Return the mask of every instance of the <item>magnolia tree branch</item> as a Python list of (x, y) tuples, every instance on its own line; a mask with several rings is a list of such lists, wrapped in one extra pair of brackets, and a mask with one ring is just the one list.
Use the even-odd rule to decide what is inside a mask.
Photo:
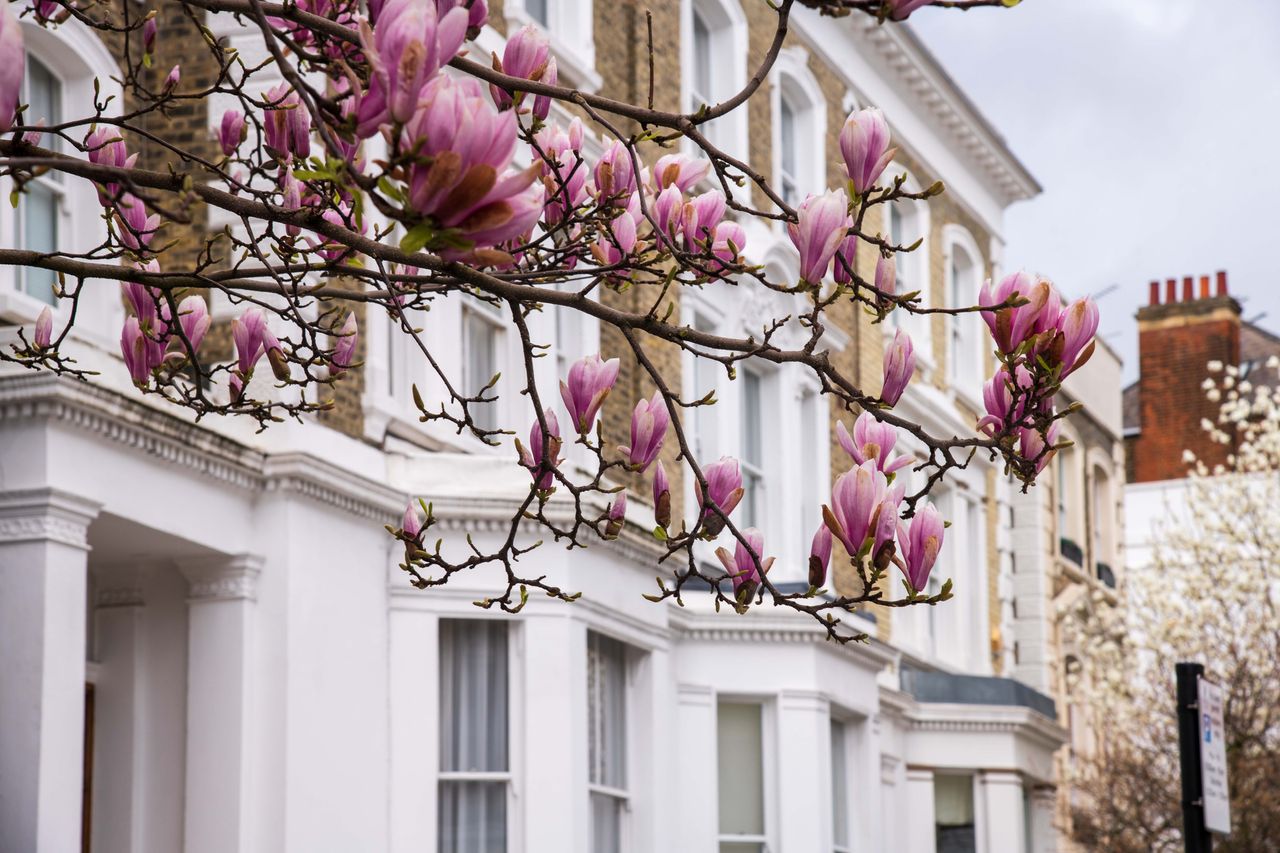
[[(922, 308), (917, 290), (897, 291), (896, 258), (917, 248), (888, 241), (870, 225), (874, 208), (943, 193), (941, 183), (915, 194), (885, 168), (893, 156), (886, 119), (874, 108), (851, 113), (839, 137), (845, 183), (790, 206), (765, 176), (709, 138), (707, 123), (748, 107), (787, 41), (794, 0), (780, 1), (768, 48), (738, 93), (688, 112), (665, 111), (635, 104), (562, 86), (546, 40), (534, 26), (510, 34), (502, 56), (485, 65), (465, 57), (463, 45), (486, 25), (484, 0), (297, 0), (187, 0), (179, 5), (213, 71), (197, 81), (152, 69), (160, 19), (129, 2), (38, 2), (27, 14), (54, 29), (71, 15), (117, 46), (125, 104), (103, 100), (45, 127), (20, 100), (22, 62), (0, 79), (0, 169), (21, 208), (33, 186), (53, 175), (94, 186), (103, 216), (97, 245), (79, 252), (0, 248), (0, 264), (52, 271), (62, 312), (47, 311), (0, 359), (83, 379), (89, 375), (63, 351), (85, 292), (119, 287), (127, 307), (120, 353), (137, 389), (203, 415), (250, 417), (263, 428), (284, 418), (304, 419), (333, 405), (331, 389), (356, 370), (361, 324), (383, 311), (392, 333), (406, 335), (441, 390), (433, 400), (410, 388), (420, 419), (498, 446), (517, 433), (513, 454), (532, 479), (496, 546), (433, 539), (430, 501), (413, 503), (389, 533), (404, 544), (407, 578), (422, 589), (441, 586), (482, 566), (501, 566), (506, 583), (477, 604), (517, 613), (532, 590), (569, 602), (578, 596), (547, 575), (521, 570), (545, 538), (571, 549), (624, 535), (656, 537), (657, 602), (708, 589), (718, 607), (782, 606), (814, 617), (834, 641), (860, 638), (839, 617), (863, 606), (935, 605), (953, 596), (949, 580), (935, 596), (923, 594), (945, 536), (944, 521), (927, 499), (932, 488), (981, 452), (1028, 487), (1058, 447), (1055, 396), (1063, 378), (1089, 358), (1098, 312), (1088, 300), (1065, 306), (1051, 284), (1020, 273), (984, 287), (979, 304)], [(717, 402), (708, 388), (690, 395), (650, 355), (660, 345), (721, 366), (731, 383), (745, 365), (763, 361), (808, 373), (855, 426), (837, 428), (850, 468), (836, 480), (808, 559), (808, 590), (785, 593), (768, 575), (773, 561), (759, 531), (734, 521), (745, 488), (736, 459), (696, 459), (685, 415)], [(982, 313), (999, 366), (983, 390), (986, 412), (969, 435), (937, 435), (893, 409), (915, 372), (912, 342), (901, 330), (888, 346), (878, 390), (868, 389), (835, 365), (823, 344), (838, 305), (879, 324), (895, 312), (920, 315)], [(426, 309), (460, 299), (480, 300), (498, 311), (520, 349), (519, 380), (449, 375)], [(544, 310), (591, 317), (626, 343), (618, 358), (584, 357), (552, 388), (540, 387), (536, 363), (550, 348), (532, 318)], [(691, 292), (772, 291), (786, 308), (741, 336), (718, 334), (682, 322), (677, 306)], [(750, 259), (746, 224), (783, 224), (799, 258), (799, 277), (777, 281)], [(216, 152), (165, 135), (164, 117), (217, 96), (236, 104), (214, 120)], [(206, 14), (235, 16), (265, 41), (266, 58), (253, 65), (203, 29)], [(863, 12), (891, 27), (924, 3), (819, 3), (800, 1), (825, 13)], [(235, 307), (231, 355), (204, 347), (213, 292)], [(502, 395), (528, 399), (531, 424), (491, 424), (479, 415)], [(629, 445), (606, 436), (599, 414), (603, 405), (634, 406)], [(673, 518), (669, 463), (695, 484), (696, 503), (684, 519)], [(644, 480), (657, 527), (640, 531), (627, 510), (627, 489)], [(617, 400), (622, 358), (656, 391), (648, 400)], [(14, 5), (6, 4), (0, 46), (22, 52)], [(829, 590), (831, 560), (848, 561), (856, 588)], [(854, 263), (861, 242), (876, 249), (874, 275)], [(899, 434), (908, 435), (922, 456), (895, 455)], [(910, 466), (923, 484), (909, 495), (898, 472)], [(724, 536), (717, 569), (705, 561), (710, 542)], [(889, 594), (889, 573), (902, 572), (906, 594)], [(561, 452), (572, 443), (587, 462), (569, 466)], [(587, 155), (586, 138), (600, 140), (602, 155)], [(665, 462), (658, 458), (668, 440), (679, 450)], [(935, 1), (952, 9), (996, 4)], [(209, 210), (228, 226), (210, 229)]]

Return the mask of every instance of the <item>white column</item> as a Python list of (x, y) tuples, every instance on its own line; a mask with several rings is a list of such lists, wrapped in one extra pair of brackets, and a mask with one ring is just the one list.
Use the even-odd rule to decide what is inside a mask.
[(143, 696), (143, 603), (142, 578), (135, 572), (126, 570), (118, 572), (96, 571), (95, 611), (96, 647), (100, 674), (95, 684), (95, 727), (93, 772), (92, 849), (104, 853), (132, 853), (143, 848), (145, 814), (141, 758), (147, 733)]
[(1057, 793), (1054, 787), (1047, 785), (1041, 785), (1034, 788), (1031, 795), (1031, 850), (1027, 853), (1057, 853), (1059, 846), (1058, 830), (1055, 825), (1055, 815), (1057, 803)]
[[(677, 736), (673, 739), (678, 782), (666, 791), (665, 803), (675, 827), (670, 833), (681, 841), (681, 849), (692, 851), (713, 851), (718, 849), (719, 817), (718, 813), (717, 728), (718, 724), (716, 698), (713, 689), (701, 685), (677, 684)], [(683, 792), (698, 791), (701, 795), (696, 806), (691, 808)]]
[(397, 606), (402, 601), (413, 601), (404, 593), (393, 590), (389, 625), (390, 673), (390, 802), (389, 807), (391, 853), (417, 853), (435, 849), (437, 838), (437, 776), (440, 768), (439, 621), (436, 615), (423, 610)]
[(253, 797), (250, 788), (250, 680), (255, 659), (254, 614), (259, 559), (246, 554), (233, 557), (185, 562), (179, 567), (190, 582), (189, 615), (186, 771), (184, 853), (237, 853), (248, 849)]
[(778, 796), (779, 833), (777, 837), (782, 850), (822, 850), (830, 847), (832, 836), (832, 807), (829, 703), (820, 693), (783, 691), (778, 698), (778, 773), (776, 781), (768, 779), (766, 784), (773, 784)]
[[(512, 753), (516, 803), (516, 820), (523, 818), (525, 850), (588, 853), (588, 767), (586, 663), (587, 631), (583, 622), (560, 614), (548, 616), (531, 616), (518, 626), (518, 639), (521, 680), (518, 691), (513, 690), (512, 713), (525, 715), (523, 721), (516, 717), (518, 735)], [(515, 701), (523, 693), (523, 710)]]
[(906, 772), (906, 800), (908, 807), (905, 812), (906, 825), (907, 853), (936, 853), (935, 805), (934, 790), (934, 775), (932, 769), (909, 767)]
[(983, 819), (978, 822), (985, 826), (986, 845), (978, 849), (993, 853), (1017, 853), (1024, 850), (1025, 844), (1023, 785), (1021, 776), (1017, 772), (988, 770), (979, 773), (978, 784), (981, 790), (976, 805), (984, 810)]
[(0, 851), (77, 851), (81, 845), (86, 629), (87, 528), (98, 512), (98, 505), (50, 488), (0, 493), (0, 693)]

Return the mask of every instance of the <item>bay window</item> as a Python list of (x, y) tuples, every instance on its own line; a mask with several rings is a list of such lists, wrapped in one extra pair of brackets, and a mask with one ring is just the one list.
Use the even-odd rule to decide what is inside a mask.
[(441, 853), (505, 853), (507, 846), (507, 817), (510, 780), (509, 731), (508, 623), (488, 620), (442, 620), (440, 624), (440, 770), (438, 778), (438, 848)]

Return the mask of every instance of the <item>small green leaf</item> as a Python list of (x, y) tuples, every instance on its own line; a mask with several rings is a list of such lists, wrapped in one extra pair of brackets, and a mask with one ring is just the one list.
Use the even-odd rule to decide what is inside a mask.
[(668, 538), (666, 529), (659, 525), (654, 528), (653, 533), (654, 538), (660, 541), (667, 541)]
[(434, 230), (429, 223), (423, 222), (410, 229), (400, 241), (400, 249), (408, 253), (415, 253), (423, 249), (434, 236)]

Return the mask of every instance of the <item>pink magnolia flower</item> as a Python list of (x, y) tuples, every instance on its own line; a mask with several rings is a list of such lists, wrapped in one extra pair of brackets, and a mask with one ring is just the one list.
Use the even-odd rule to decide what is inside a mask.
[(257, 308), (250, 308), (232, 322), (232, 334), (237, 356), (237, 370), (242, 379), (246, 381), (251, 377), (256, 364), (264, 353), (265, 336), (268, 331), (265, 318), (261, 310)]
[(825, 585), (833, 547), (833, 539), (831, 531), (826, 524), (821, 523), (813, 538), (808, 565), (808, 580), (810, 587), (817, 589)]
[(653, 170), (653, 180), (655, 188), (659, 190), (674, 186), (683, 193), (687, 192), (707, 175), (710, 169), (710, 161), (684, 154), (668, 154), (658, 159)]
[(839, 136), (839, 143), (847, 175), (852, 184), (855, 195), (862, 196), (871, 189), (892, 160), (896, 150), (890, 148), (890, 132), (882, 112), (877, 108), (867, 108), (853, 112), (848, 116)]
[(621, 362), (616, 358), (602, 361), (598, 353), (581, 358), (570, 367), (567, 380), (560, 383), (561, 396), (573, 424), (579, 434), (585, 434), (591, 431), (600, 407), (617, 379)]
[(540, 492), (548, 493), (554, 489), (554, 470), (562, 461), (559, 456), (561, 441), (559, 426), (555, 414), (550, 408), (543, 412), (548, 434), (545, 439), (546, 464), (543, 463), (544, 447), (544, 436), (542, 427), (537, 418), (533, 421), (529, 435), (529, 448), (525, 448), (517, 441), (517, 447), (520, 457), (520, 464), (529, 470)]
[(70, 13), (69, 9), (53, 0), (33, 0), (30, 4), (36, 21), (43, 26), (49, 24), (58, 24), (66, 20)]
[(603, 234), (592, 246), (592, 253), (600, 264), (610, 266), (617, 264), (630, 254), (635, 247), (637, 240), (636, 222), (629, 212), (623, 210), (608, 226), (609, 234)]
[[(497, 65), (497, 70), (509, 76), (527, 80), (552, 84), (556, 83), (554, 60), (550, 55), (550, 47), (547, 37), (540, 27), (528, 23), (507, 40), (502, 59)], [(519, 105), (527, 93), (518, 93), (514, 96), (494, 84), (490, 88), (495, 103), (503, 110)]]
[[(488, 19), (488, 5), (487, 0), (436, 0), (438, 16), (442, 17), (455, 7), (468, 9), (468, 19), (467, 23), (469, 34), (482, 28)], [(370, 2), (371, 10), (374, 4)]]
[[(198, 350), (200, 345), (211, 324), (211, 320), (204, 297), (193, 294), (183, 299), (178, 306), (178, 320), (183, 334), (191, 346), (192, 351)], [(183, 348), (179, 339), (178, 344), (180, 350)]]
[(913, 590), (922, 591), (927, 588), (928, 578), (940, 552), (945, 534), (945, 526), (937, 508), (926, 502), (916, 512), (910, 522), (899, 522), (897, 540), (903, 563), (903, 573)]
[(741, 250), (746, 246), (746, 232), (739, 223), (731, 221), (725, 221), (716, 226), (714, 238), (711, 248), (712, 253), (720, 263), (707, 265), (715, 268), (721, 269), (726, 265), (739, 263)]
[(889, 0), (891, 12), (890, 14), (893, 20), (898, 21), (906, 20), (912, 12), (922, 7), (930, 4), (933, 0)]
[(335, 377), (352, 366), (359, 340), (359, 329), (354, 313), (349, 312), (343, 324), (338, 333), (339, 337), (335, 344), (330, 360), (330, 375)]
[(834, 281), (838, 284), (852, 284), (856, 261), (857, 239), (852, 233), (841, 240), (836, 249), (835, 260), (832, 271)]
[(401, 527), (402, 532), (412, 540), (416, 542), (422, 529), (422, 522), (417, 509), (417, 501), (411, 499), (407, 504), (402, 518)]
[[(21, 141), (32, 146), (39, 146), (43, 135), (43, 131), (38, 129), (32, 129), (24, 132), (21, 137)], [(35, 122), (35, 128), (42, 128), (46, 125), (46, 121), (43, 117)]]
[(154, 52), (154, 48), (158, 32), (158, 25), (156, 16), (153, 12), (145, 21), (142, 28), (142, 40), (144, 59), (149, 65), (151, 57)]
[(266, 93), (267, 107), (263, 118), (264, 142), (269, 152), (283, 163), (290, 163), (295, 155), (301, 159), (308, 158), (310, 151), (310, 139), (311, 117), (300, 98), (287, 81), (283, 81)]
[(445, 228), (456, 228), (478, 248), (498, 245), (530, 231), (543, 209), (543, 188), (534, 184), (542, 167), (539, 162), (520, 172), (507, 171), (516, 147), (516, 119), (512, 112), (497, 113), (474, 78), (456, 79), (448, 75), (437, 75), (423, 91), (418, 110), (403, 131), (402, 148), (415, 153), (417, 160), (409, 169), (409, 201), (414, 210)]
[(1001, 352), (1008, 354), (1013, 352), (1036, 331), (1037, 322), (1051, 302), (1057, 307), (1061, 305), (1047, 281), (1038, 281), (1024, 271), (1006, 276), (993, 288), (989, 279), (979, 291), (979, 306), (997, 306), (1016, 296), (1029, 301), (1020, 306), (980, 312)]
[(874, 461), (868, 461), (839, 476), (833, 486), (830, 507), (824, 507), (824, 518), (833, 535), (840, 540), (849, 554), (854, 557), (860, 552), (869, 535), (873, 533), (873, 522), (879, 517), (874, 514), (888, 495), (888, 487), (885, 475), (877, 469)]
[[(885, 257), (881, 254), (877, 259), (873, 284), (878, 291), (885, 296), (896, 296), (897, 287), (896, 276), (896, 262), (894, 256)], [(887, 305), (887, 300), (877, 296), (877, 302)]]
[(659, 193), (652, 206), (652, 214), (657, 231), (668, 246), (674, 247), (674, 241), (680, 230), (684, 207), (684, 198), (677, 186), (671, 185)]
[(547, 125), (535, 135), (535, 140), (545, 158), (542, 164), (542, 180), (546, 191), (547, 201), (544, 219), (548, 226), (555, 226), (566, 218), (569, 212), (581, 206), (587, 199), (587, 182), (589, 169), (581, 157), (583, 130), (581, 121), (575, 117), (567, 131), (558, 125)]
[(597, 161), (593, 175), (597, 200), (602, 204), (617, 200), (630, 198), (637, 188), (636, 176), (630, 152), (621, 141), (614, 141)]
[(856, 420), (852, 436), (841, 421), (837, 423), (837, 438), (841, 446), (858, 465), (871, 461), (875, 463), (877, 468), (887, 475), (892, 474), (915, 461), (909, 456), (891, 457), (897, 438), (897, 430), (892, 425), (880, 422), (869, 412), (863, 412)]
[(360, 108), (362, 131), (383, 123), (389, 118), (397, 124), (406, 124), (414, 114), (424, 87), (438, 76), (438, 70), (457, 53), (466, 35), (470, 12), (461, 6), (451, 8), (441, 16), (436, 4), (419, 0), (386, 0), (376, 17), (376, 25), (371, 32), (367, 24), (361, 25), (361, 40), (370, 64), (370, 90)]
[(231, 156), (247, 138), (247, 130), (245, 116), (237, 109), (228, 109), (222, 116), (219, 131), (219, 144), (224, 156)]
[(288, 382), (291, 377), (289, 362), (279, 338), (267, 327), (263, 332), (263, 351), (266, 356), (270, 369), (277, 380), (281, 382)]
[[(167, 311), (167, 305), (161, 300), (162, 292), (158, 289), (146, 286), (137, 282), (127, 281), (121, 283), (122, 294), (132, 310), (133, 315), (137, 318), (142, 332), (155, 340), (164, 340), (168, 333), (167, 324), (161, 320), (161, 311)], [(159, 263), (153, 259), (143, 263), (134, 264), (137, 269), (144, 272), (159, 272)], [(170, 319), (165, 313), (164, 320)]]
[(607, 513), (606, 529), (603, 538), (608, 539), (616, 539), (621, 532), (625, 523), (625, 516), (627, 499), (625, 490), (618, 492)]
[(121, 344), (122, 355), (134, 384), (140, 387), (145, 387), (149, 380), (153, 370), (160, 365), (164, 358), (164, 345), (144, 334), (136, 317), (131, 315), (126, 317), (122, 331)]
[(905, 494), (905, 485), (900, 483), (888, 488), (884, 497), (872, 515), (872, 548), (871, 553), (876, 566), (880, 568), (887, 567), (892, 551), (892, 547), (900, 517), (901, 504)]
[(693, 198), (684, 204), (682, 212), (681, 230), (684, 237), (686, 249), (690, 251), (698, 251), (705, 245), (714, 241), (713, 236), (714, 230), (724, 217), (726, 206), (725, 196), (718, 190), (711, 190)]
[(115, 218), (117, 225), (117, 234), (122, 244), (136, 253), (143, 253), (149, 249), (151, 240), (160, 227), (161, 219), (159, 214), (147, 215), (145, 205), (142, 200), (126, 192), (115, 206)]
[(656, 391), (650, 399), (637, 402), (632, 415), (630, 430), (631, 445), (619, 449), (628, 456), (628, 462), (633, 471), (644, 472), (657, 457), (661, 450), (670, 421), (670, 416), (665, 401), (660, 392)]
[[(987, 413), (978, 421), (977, 428), (991, 437), (996, 435), (1006, 427), (1016, 425), (1021, 422), (1026, 409), (1029, 393), (1034, 381), (1030, 373), (1024, 365), (1018, 364), (1015, 370), (1016, 386), (1005, 367), (1001, 367), (984, 385), (983, 392), (984, 407)], [(1016, 389), (1018, 398), (1015, 404), (1013, 397)]]
[(660, 460), (655, 471), (652, 489), (655, 517), (657, 524), (664, 529), (669, 526), (671, 519), (671, 506), (670, 485), (663, 465)]
[(0, 9), (0, 133), (5, 133), (11, 127), (21, 94), (25, 67), (25, 54), (21, 26), (15, 12), (15, 4), (6, 1)]
[(50, 306), (45, 306), (41, 311), (35, 324), (33, 341), (35, 346), (42, 350), (50, 348), (52, 337), (52, 314)]
[(1061, 357), (1062, 371), (1061, 375), (1065, 377), (1086, 361), (1091, 353), (1085, 351), (1087, 346), (1091, 345), (1099, 323), (1099, 311), (1093, 300), (1086, 297), (1070, 304), (1062, 315), (1060, 326), (1063, 337), (1063, 349)]
[(180, 81), (180, 65), (175, 64), (170, 70), (163, 84), (163, 91), (168, 92), (174, 89)]
[[(132, 169), (139, 155), (129, 154), (121, 133), (117, 128), (109, 126), (94, 127), (83, 141), (88, 158), (93, 164), (125, 169)], [(108, 182), (97, 187), (99, 201), (105, 208), (119, 195), (120, 185), (114, 182)]]
[(915, 361), (913, 345), (910, 337), (904, 330), (900, 329), (895, 332), (894, 339), (886, 350), (884, 358), (882, 388), (880, 396), (882, 401), (890, 406), (896, 405), (902, 394), (913, 376)]
[(761, 581), (774, 562), (774, 558), (763, 559), (763, 535), (757, 528), (748, 528), (742, 532), (742, 541), (737, 542), (732, 558), (727, 549), (720, 547), (715, 553), (733, 584), (735, 600), (744, 605), (753, 597)]
[(1060, 422), (1054, 421), (1043, 437), (1039, 431), (1031, 427), (1022, 427), (1019, 431), (1019, 455), (1029, 461), (1035, 461), (1035, 470), (1037, 474), (1046, 466), (1056, 453), (1052, 446), (1059, 440)]
[(820, 283), (825, 276), (835, 253), (852, 225), (852, 221), (848, 213), (848, 198), (841, 188), (818, 196), (809, 195), (797, 210), (798, 223), (787, 223), (788, 235), (800, 254), (800, 273), (801, 279), (812, 284)]
[(702, 509), (701, 516), (704, 528), (709, 535), (715, 536), (723, 529), (724, 523), (711, 507), (716, 507), (727, 517), (738, 504), (745, 493), (742, 484), (742, 478), (738, 461), (731, 457), (725, 456), (716, 462), (706, 466), (703, 473), (707, 483), (707, 491), (705, 497), (700, 483), (695, 478), (694, 487), (698, 504)]

